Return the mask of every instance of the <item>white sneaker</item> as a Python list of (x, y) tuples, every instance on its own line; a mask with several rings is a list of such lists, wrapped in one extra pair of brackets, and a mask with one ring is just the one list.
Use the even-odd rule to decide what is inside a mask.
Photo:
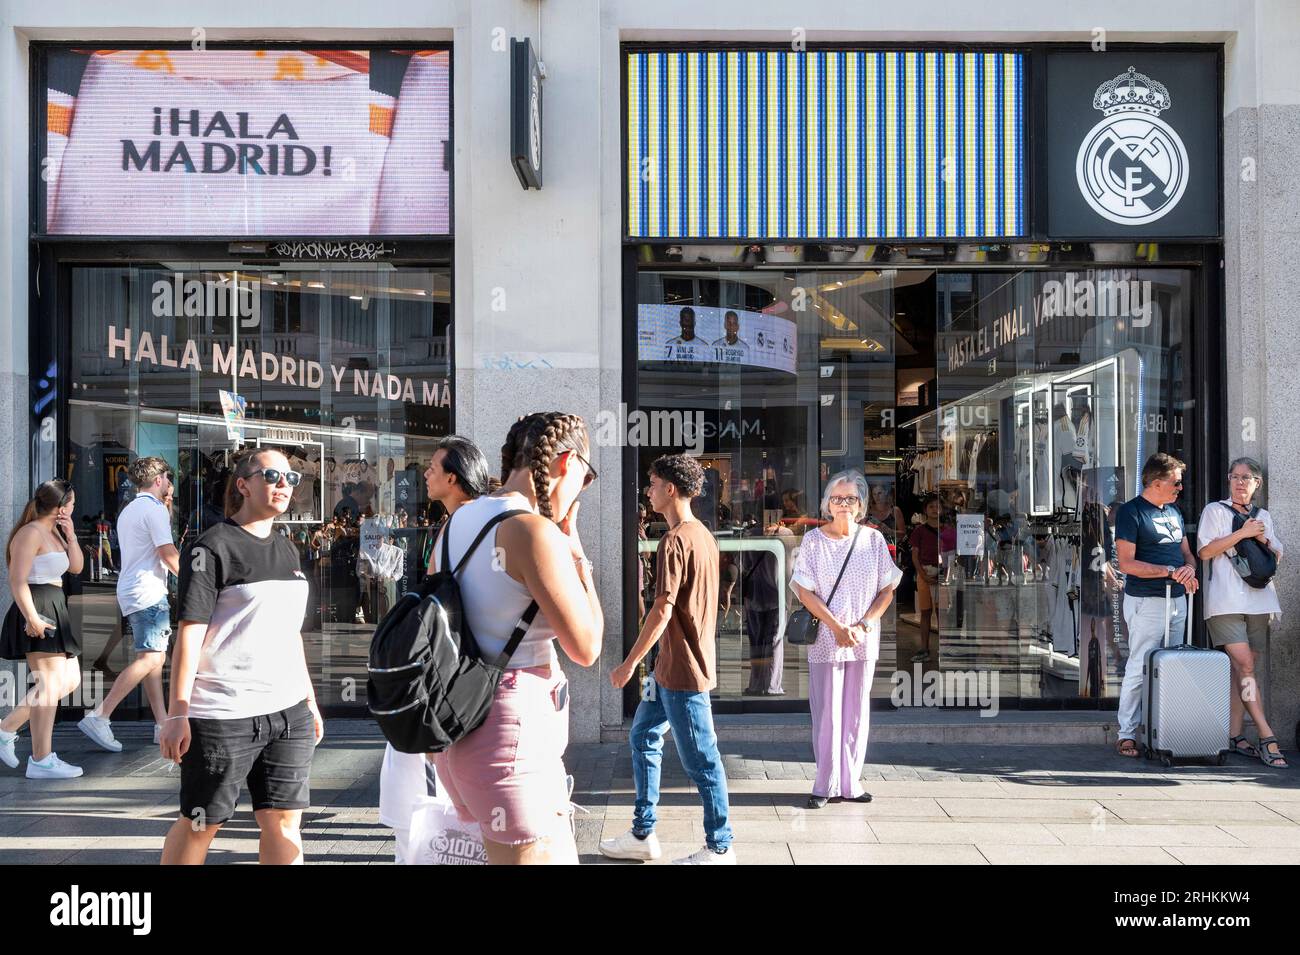
[(15, 770), (20, 765), (15, 750), (18, 734), (14, 733), (10, 734), (0, 730), (0, 761), (10, 768)]
[(116, 740), (112, 732), (110, 720), (88, 714), (77, 724), (80, 730), (102, 748), (111, 752), (120, 752), (123, 748), (121, 743)]
[(83, 768), (68, 764), (59, 759), (56, 753), (51, 752), (43, 761), (37, 761), (29, 757), (26, 770), (26, 776), (30, 779), (65, 779), (83, 776)]
[(716, 853), (706, 845), (691, 855), (680, 859), (674, 860), (673, 864), (678, 865), (736, 865), (736, 852), (730, 845), (724, 853)]
[(644, 839), (638, 839), (630, 829), (616, 838), (601, 840), (599, 847), (601, 853), (607, 857), (615, 859), (650, 861), (660, 858), (661, 848), (656, 835), (652, 832)]

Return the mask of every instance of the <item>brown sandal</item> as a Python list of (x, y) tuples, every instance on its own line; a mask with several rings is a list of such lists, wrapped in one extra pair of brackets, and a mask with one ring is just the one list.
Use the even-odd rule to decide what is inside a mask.
[(1139, 756), (1140, 752), (1135, 740), (1126, 738), (1118, 740), (1117, 747), (1117, 751), (1119, 755), (1131, 758), (1135, 758)]

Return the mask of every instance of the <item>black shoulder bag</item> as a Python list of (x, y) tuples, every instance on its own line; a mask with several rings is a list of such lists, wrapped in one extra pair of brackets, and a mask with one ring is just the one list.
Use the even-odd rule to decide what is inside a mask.
[[(1249, 537), (1242, 540), (1224, 553), (1237, 573), (1247, 585), (1255, 589), (1265, 589), (1277, 573), (1277, 558), (1273, 551), (1253, 537)], [(1232, 530), (1236, 532), (1242, 528), (1246, 520), (1256, 518), (1260, 508), (1252, 506), (1247, 514), (1243, 515), (1228, 503), (1218, 502), (1230, 511), (1233, 517)]]

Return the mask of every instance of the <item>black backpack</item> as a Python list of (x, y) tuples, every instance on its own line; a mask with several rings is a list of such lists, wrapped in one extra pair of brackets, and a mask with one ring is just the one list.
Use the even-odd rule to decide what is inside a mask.
[[(1268, 547), (1252, 537), (1241, 540), (1235, 546), (1235, 555), (1227, 555), (1231, 564), (1246, 584), (1255, 589), (1262, 589), (1268, 586), (1277, 571), (1277, 557)], [(1248, 514), (1243, 515), (1227, 503), (1219, 502), (1233, 513), (1233, 532), (1240, 530), (1248, 519), (1255, 518), (1259, 511), (1258, 507), (1252, 507)]]
[(455, 568), (450, 570), (449, 541), (450, 518), (444, 526), (439, 573), (427, 576), (418, 590), (406, 593), (379, 624), (369, 648), (367, 706), (389, 743), (400, 753), (441, 752), (484, 722), (505, 667), (522, 640), (538, 610), (537, 602), (531, 602), (517, 623), (501, 654), (490, 661), (482, 657), (465, 615), (457, 575), (484, 538), (502, 520), (529, 512), (516, 509), (495, 515), (486, 522)]

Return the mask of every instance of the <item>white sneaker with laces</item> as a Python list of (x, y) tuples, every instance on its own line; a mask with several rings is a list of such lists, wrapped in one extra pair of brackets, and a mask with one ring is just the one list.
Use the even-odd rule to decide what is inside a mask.
[(630, 829), (615, 838), (602, 840), (599, 845), (600, 852), (608, 858), (647, 861), (657, 860), (661, 855), (661, 848), (656, 835), (652, 832), (644, 839), (638, 839)]
[(15, 747), (18, 737), (18, 733), (10, 733), (0, 730), (0, 761), (10, 768), (15, 770), (19, 765), (19, 761), (15, 751)]
[(736, 865), (736, 852), (730, 845), (724, 853), (716, 853), (706, 845), (691, 855), (674, 861), (673, 865)]
[(37, 761), (29, 757), (26, 770), (26, 777), (30, 779), (65, 779), (83, 776), (83, 768), (68, 764), (59, 759), (56, 753), (52, 752), (43, 760)]
[(111, 752), (120, 752), (123, 748), (121, 743), (115, 739), (111, 729), (111, 723), (108, 719), (87, 714), (77, 725), (80, 730), (102, 748)]

